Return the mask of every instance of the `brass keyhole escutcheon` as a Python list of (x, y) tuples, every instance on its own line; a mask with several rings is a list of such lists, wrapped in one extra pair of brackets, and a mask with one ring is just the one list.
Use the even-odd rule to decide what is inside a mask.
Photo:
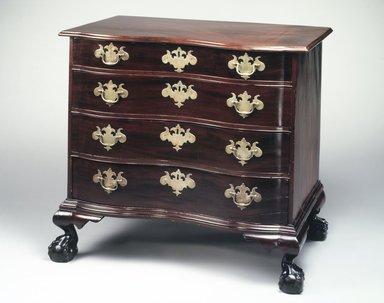
[(177, 196), (181, 195), (183, 190), (187, 188), (193, 189), (196, 185), (195, 181), (191, 178), (192, 174), (185, 174), (180, 171), (180, 168), (175, 171), (170, 173), (166, 170), (164, 175), (160, 178), (160, 184), (165, 185), (167, 185), (172, 188), (174, 194)]
[(178, 81), (178, 82), (172, 85), (170, 83), (166, 83), (166, 87), (162, 90), (162, 96), (166, 98), (166, 97), (170, 97), (174, 101), (175, 107), (176, 105), (179, 109), (180, 108), (184, 105), (185, 101), (190, 100), (188, 99), (195, 100), (197, 97), (197, 92), (193, 89), (193, 85), (189, 85), (188, 87), (180, 81)]
[(191, 132), (189, 128), (186, 130), (183, 128), (178, 124), (172, 128), (164, 127), (165, 129), (166, 130), (159, 134), (162, 141), (167, 141), (171, 143), (176, 151), (178, 151), (182, 149), (182, 145), (189, 142), (189, 143), (193, 143), (196, 141), (196, 137)]
[(173, 51), (166, 50), (166, 54), (162, 56), (162, 62), (165, 64), (170, 64), (174, 67), (176, 72), (181, 73), (184, 71), (185, 66), (190, 65), (195, 65), (197, 62), (197, 58), (193, 55), (192, 54), (193, 50), (185, 51), (179, 47), (175, 50), (171, 50)]

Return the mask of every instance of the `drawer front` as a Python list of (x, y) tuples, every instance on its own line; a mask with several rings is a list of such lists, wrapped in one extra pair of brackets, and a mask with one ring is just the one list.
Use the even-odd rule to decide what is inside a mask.
[[(228, 175), (213, 174), (191, 169), (166, 166), (126, 165), (117, 165), (76, 158), (72, 158), (72, 198), (106, 205), (160, 209), (187, 213), (207, 215), (232, 221), (236, 221), (269, 224), (286, 224), (287, 216), (288, 180), (282, 179), (238, 178)], [(111, 178), (118, 181), (110, 182)], [(178, 177), (179, 181), (175, 181)]]
[(188, 163), (204, 169), (225, 170), (229, 172), (268, 173), (289, 173), (289, 133), (282, 133), (251, 131), (243, 131), (203, 126), (197, 124), (172, 121), (149, 121), (138, 119), (96, 118), (91, 116), (73, 113), (72, 118), (71, 150), (75, 152), (80, 152), (92, 155), (104, 156), (119, 159), (150, 163), (167, 161), (169, 163)]
[(252, 51), (246, 52), (224, 50), (212, 48), (172, 44), (109, 41), (91, 40), (74, 38), (73, 49), (73, 64), (105, 68), (134, 70), (174, 72), (180, 74), (184, 73), (199, 74), (237, 79), (248, 80), (258, 80), (291, 81), (291, 55), (287, 53), (277, 52), (256, 52)]
[(211, 81), (193, 78), (184, 78), (179, 75), (172, 77), (137, 76), (133, 74), (103, 74), (81, 71), (73, 71), (72, 106), (74, 107), (105, 112), (173, 116), (194, 117), (210, 121), (250, 125), (263, 126), (290, 127), (291, 121), (291, 88), (279, 86), (264, 86), (252, 84), (246, 82), (238, 84), (222, 81)]

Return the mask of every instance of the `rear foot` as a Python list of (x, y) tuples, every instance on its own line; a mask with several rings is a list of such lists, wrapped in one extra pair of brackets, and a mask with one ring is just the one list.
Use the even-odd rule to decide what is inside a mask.
[(310, 224), (308, 232), (307, 239), (314, 241), (323, 241), (325, 240), (327, 236), (328, 226), (328, 222), (324, 219), (316, 215)]

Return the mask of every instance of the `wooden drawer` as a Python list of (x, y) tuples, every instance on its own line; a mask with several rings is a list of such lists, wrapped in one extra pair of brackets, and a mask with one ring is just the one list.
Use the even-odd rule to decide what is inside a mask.
[[(235, 221), (269, 224), (283, 224), (287, 223), (288, 191), (288, 179), (282, 179), (242, 178), (226, 175), (208, 173), (193, 169), (182, 168), (167, 166), (127, 165), (120, 165), (86, 160), (78, 158), (72, 158), (72, 198), (108, 205), (160, 209), (185, 213), (208, 215), (214, 217)], [(255, 191), (261, 195), (261, 202), (252, 202), (241, 210), (230, 196), (226, 197), (225, 192), (232, 184), (235, 188), (243, 183), (251, 190), (255, 187)], [(162, 185), (160, 179), (168, 173), (177, 172), (178, 168), (185, 178), (189, 173), (189, 185), (176, 195), (174, 189), (168, 184), (173, 184), (171, 179), (162, 178)], [(106, 186), (106, 173), (109, 169), (118, 175), (122, 171), (121, 177), (126, 178), (126, 185), (121, 182), (114, 191), (108, 193), (100, 185)], [(98, 169), (105, 181), (98, 179)], [(193, 179), (194, 186), (190, 185)], [(235, 191), (239, 191), (239, 187)]]
[[(225, 171), (229, 173), (246, 173), (254, 175), (260, 173), (289, 174), (289, 158), (290, 152), (289, 133), (232, 130), (232, 129), (203, 126), (197, 124), (172, 121), (152, 121), (137, 119), (125, 119), (96, 117), (74, 113), (72, 117), (71, 151), (123, 160), (147, 163), (182, 163), (208, 170)], [(121, 135), (117, 133), (120, 128)], [(234, 141), (232, 146), (230, 140)], [(251, 146), (256, 142), (255, 146)]]
[[(182, 75), (168, 76), (136, 75), (138, 73), (101, 73), (78, 71), (73, 71), (72, 107), (114, 113), (144, 114), (149, 115), (176, 117), (193, 117), (213, 122), (262, 126), (289, 127), (291, 123), (291, 88), (282, 86), (266, 86), (254, 84), (248, 82), (234, 83), (234, 81), (218, 81), (193, 78), (183, 78)], [(112, 92), (114, 96), (108, 96), (109, 100), (118, 100), (113, 104), (104, 101), (108, 92)], [(239, 102), (238, 105), (228, 106), (227, 99)], [(252, 104), (256, 95), (261, 102), (257, 106)], [(125, 96), (122, 89), (119, 93), (115, 93), (121, 84), (123, 89), (127, 90)], [(115, 85), (115, 89), (107, 86), (110, 81)], [(104, 86), (100, 95), (99, 82)], [(185, 93), (176, 93), (181, 89)], [(250, 114), (239, 114), (246, 111)], [(99, 90), (95, 96), (95, 89)], [(244, 105), (243, 109), (240, 104)]]
[[(291, 81), (291, 54), (279, 52), (265, 52), (221, 50), (214, 48), (162, 43), (147, 43), (91, 40), (74, 38), (73, 47), (73, 65), (81, 65), (112, 69), (121, 69), (151, 71), (158, 71), (194, 74), (199, 74), (245, 80), (236, 71), (236, 67), (231, 70), (228, 66), (228, 62), (237, 57), (240, 63), (243, 61), (239, 57), (247, 53), (248, 56), (254, 58), (260, 56), (259, 60), (265, 65), (264, 71), (255, 71), (247, 80), (255, 80)], [(191, 51), (196, 60), (192, 60), (177, 72), (175, 67), (169, 63), (163, 63), (163, 56), (167, 54), (167, 50), (171, 52), (180, 48), (187, 53)], [(101, 44), (104, 53), (115, 54), (120, 50), (124, 51), (129, 54), (114, 65), (109, 65), (102, 62), (102, 58), (95, 57), (95, 51), (99, 49)], [(110, 52), (104, 47), (110, 45), (111, 42), (116, 47), (116, 51)]]

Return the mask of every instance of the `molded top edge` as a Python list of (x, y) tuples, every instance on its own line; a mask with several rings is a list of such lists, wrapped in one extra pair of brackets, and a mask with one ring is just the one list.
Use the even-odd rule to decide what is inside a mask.
[(236, 22), (178, 19), (123, 16), (117, 16), (87, 24), (60, 32), (59, 35), (64, 36), (79, 37), (103, 40), (109, 40), (135, 42), (170, 43), (212, 47), (227, 49), (284, 52), (308, 52), (332, 32), (332, 28), (305, 26)]

